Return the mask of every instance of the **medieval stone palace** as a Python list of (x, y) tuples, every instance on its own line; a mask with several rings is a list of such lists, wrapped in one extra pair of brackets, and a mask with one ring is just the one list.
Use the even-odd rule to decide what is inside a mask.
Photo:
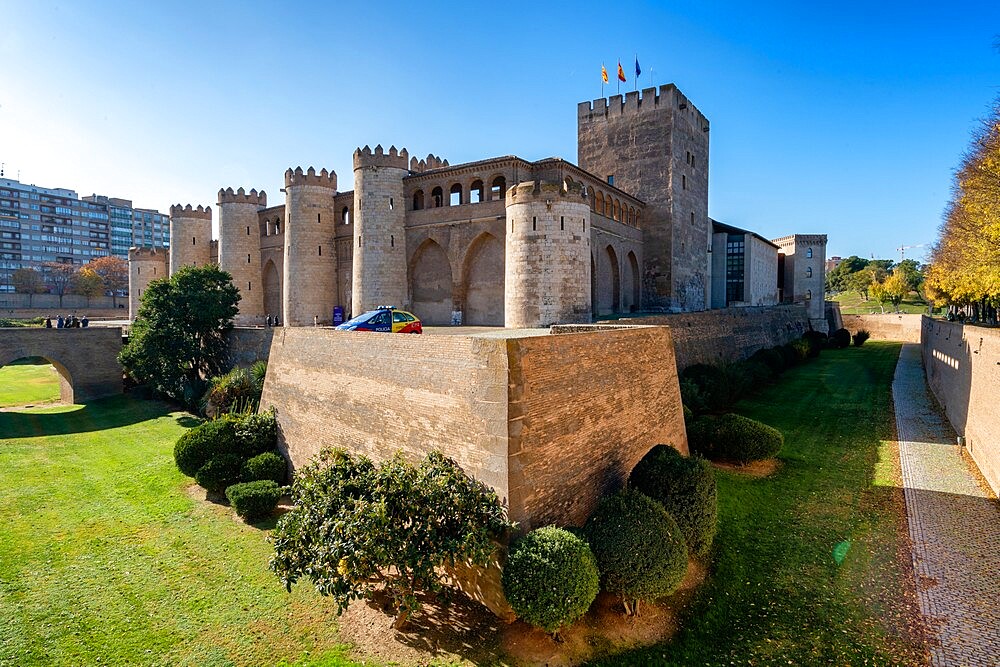
[(414, 311), (428, 325), (455, 323), (513, 327), (589, 322), (596, 317), (639, 310), (688, 311), (734, 306), (802, 302), (821, 327), (826, 235), (790, 235), (775, 242), (708, 218), (709, 120), (672, 84), (578, 105), (578, 165), (555, 157), (532, 162), (510, 155), (457, 165), (431, 155), (419, 160), (404, 150), (361, 147), (353, 155), (353, 190), (340, 192), (336, 173), (298, 168), (285, 171), (284, 204), (270, 207), (263, 191), (226, 188), (218, 191), (219, 239), (212, 241), (212, 209), (202, 206), (171, 206), (169, 254), (138, 247), (130, 250), (130, 314), (134, 318), (144, 286), (184, 265), (216, 262), (233, 276), (242, 296), (237, 325), (262, 324), (269, 314), (288, 327), (330, 323), (336, 306), (354, 314), (388, 303)]

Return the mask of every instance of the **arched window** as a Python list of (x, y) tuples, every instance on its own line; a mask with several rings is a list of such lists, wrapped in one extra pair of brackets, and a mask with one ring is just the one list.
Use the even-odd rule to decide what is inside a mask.
[(813, 250), (810, 246), (810, 248), (807, 248), (806, 255), (807, 258), (812, 258), (813, 256)]
[(812, 268), (810, 267), (806, 267), (806, 269), (805, 273), (807, 278), (811, 278), (813, 274)]
[(443, 192), (442, 188), (438, 186), (433, 189), (431, 194), (432, 204), (434, 208), (443, 206)]
[(806, 290), (805, 297), (806, 300), (811, 300), (812, 296), (811, 290)]
[(603, 213), (605, 217), (609, 218), (613, 218), (613, 199), (609, 196), (604, 203), (604, 209)]
[(595, 209), (596, 212), (602, 215), (604, 214), (604, 197), (602, 192), (598, 192), (596, 196)]
[(275, 219), (274, 224), (274, 234), (280, 234), (280, 227), (281, 223), (280, 219)]
[(470, 187), (469, 198), (469, 203), (479, 203), (484, 201), (485, 190), (483, 182), (484, 181), (476, 179)]
[(350, 223), (350, 213), (349, 209), (346, 205), (342, 210), (342, 223), (346, 225)]
[(449, 206), (458, 206), (463, 203), (462, 198), (462, 188), (461, 184), (456, 183), (451, 186), (450, 191)]
[(613, 206), (613, 219), (617, 221), (621, 221), (621, 206), (619, 200), (615, 199)]
[(491, 200), (499, 200), (505, 198), (506, 188), (506, 182), (504, 176), (498, 176), (491, 182), (490, 197)]
[(413, 210), (422, 210), (424, 207), (424, 194), (422, 189), (419, 189), (413, 193)]

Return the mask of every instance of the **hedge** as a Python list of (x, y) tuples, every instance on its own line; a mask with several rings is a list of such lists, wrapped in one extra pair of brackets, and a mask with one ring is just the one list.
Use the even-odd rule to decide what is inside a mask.
[(587, 611), (599, 591), (599, 574), (595, 558), (589, 546), (584, 540), (561, 528), (545, 527), (531, 532), (513, 545), (502, 574), (502, 582), (505, 596), (520, 618), (550, 633), (558, 632), (561, 627), (571, 624)]
[(629, 486), (660, 502), (675, 520), (683, 533), (690, 553), (699, 557), (705, 556), (710, 550), (717, 528), (717, 491), (714, 470), (708, 461), (699, 457), (685, 457), (671, 447), (658, 444), (636, 466), (630, 475)]
[(258, 480), (229, 486), (226, 490), (226, 496), (236, 513), (248, 523), (252, 523), (262, 519), (272, 513), (285, 489), (271, 480)]
[(185, 432), (177, 441), (174, 448), (174, 456), (177, 466), (182, 473), (190, 477), (194, 477), (200, 468), (216, 455), (233, 449), (235, 442), (235, 430), (231, 421), (223, 419), (203, 423)]
[(777, 456), (783, 444), (783, 436), (781, 432), (761, 422), (737, 414), (727, 414), (720, 417), (713, 423), (711, 431), (707, 437), (710, 444), (701, 450), (707, 456), (731, 460), (744, 464)]
[(851, 343), (851, 335), (849, 331), (843, 327), (834, 331), (830, 338), (830, 346), (837, 349), (847, 348)]
[(287, 476), (287, 465), (285, 459), (276, 452), (264, 452), (244, 462), (241, 468), (241, 481), (250, 482), (264, 480), (270, 480), (280, 485), (284, 484)]
[(209, 491), (216, 492), (223, 492), (228, 486), (240, 482), (240, 474), (243, 461), (239, 456), (229, 453), (224, 453), (213, 457), (196, 472), (195, 479), (198, 484)]

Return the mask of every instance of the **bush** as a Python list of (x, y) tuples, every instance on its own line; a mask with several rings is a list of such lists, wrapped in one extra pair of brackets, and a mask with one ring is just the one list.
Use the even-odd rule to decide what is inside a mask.
[(504, 595), (520, 618), (550, 633), (558, 632), (561, 627), (571, 624), (587, 611), (599, 591), (599, 573), (594, 556), (588, 544), (582, 539), (563, 529), (550, 526), (532, 531), (513, 546), (502, 574)]
[(754, 393), (758, 388), (773, 381), (777, 374), (765, 363), (759, 360), (749, 359), (735, 364), (742, 376), (743, 382), (741, 396), (743, 396)]
[(292, 488), (293, 509), (281, 517), (271, 537), (276, 549), (268, 565), (289, 589), (299, 578), (308, 577), (322, 594), (332, 596), (340, 612), (352, 601), (383, 591), (391, 598), (397, 610), (396, 627), (401, 627), (419, 606), (415, 591), (441, 592), (441, 566), (465, 561), (484, 566), (495, 548), (493, 540), (510, 528), (502, 503), (491, 488), (467, 475), (453, 460), (433, 451), (417, 466), (407, 463), (400, 454), (376, 467), (367, 457), (354, 457), (341, 450), (324, 450), (318, 458), (297, 474)]
[(274, 410), (273, 409), (260, 413), (250, 413), (235, 415), (228, 415), (223, 418), (232, 421), (236, 438), (236, 449), (232, 451), (246, 459), (251, 458), (263, 453), (275, 450), (277, 443), (277, 425)]
[(694, 383), (700, 391), (705, 408), (709, 411), (719, 411), (724, 410), (730, 406), (731, 396), (728, 377), (724, 370), (716, 366), (705, 364), (696, 364), (684, 369), (681, 375), (682, 379)]
[(699, 457), (685, 457), (671, 447), (659, 444), (649, 452), (632, 471), (629, 482), (629, 486), (660, 502), (676, 521), (684, 536), (690, 553), (699, 557), (705, 556), (710, 550), (717, 528), (717, 491), (714, 471), (709, 462)]
[(262, 519), (272, 513), (284, 491), (282, 487), (272, 480), (259, 480), (242, 483), (234, 484), (225, 489), (227, 498), (237, 514), (248, 523), (253, 523)]
[(270, 480), (282, 486), (285, 482), (287, 477), (287, 465), (285, 459), (277, 452), (266, 452), (246, 460), (241, 466), (241, 481), (246, 482), (265, 480)]
[(800, 364), (805, 357), (805, 347), (798, 348), (790, 342), (777, 348), (782, 356), (784, 361), (784, 365), (786, 369), (795, 367), (796, 365)]
[(190, 477), (194, 477), (200, 468), (216, 455), (225, 452), (231, 452), (235, 445), (235, 431), (232, 423), (227, 420), (216, 420), (204, 423), (185, 432), (178, 440), (174, 448), (174, 456), (177, 466), (182, 473)]
[(256, 412), (258, 408), (263, 386), (263, 375), (246, 368), (235, 368), (225, 374), (214, 377), (209, 382), (209, 386), (201, 401), (204, 414), (211, 417), (232, 413), (236, 414)]
[(681, 377), (679, 382), (682, 404), (689, 407), (693, 414), (701, 414), (707, 411), (708, 409), (704, 394), (696, 382)]
[(750, 357), (750, 360), (764, 363), (771, 371), (773, 376), (779, 375), (786, 369), (786, 360), (779, 347), (759, 350)]
[(223, 453), (213, 457), (196, 472), (195, 479), (198, 484), (209, 491), (216, 492), (223, 492), (228, 486), (240, 482), (240, 474), (243, 461), (239, 456), (229, 453)]
[(627, 490), (603, 499), (585, 525), (584, 529), (598, 565), (601, 576), (602, 590), (622, 596), (627, 612), (634, 615), (639, 600), (649, 601), (672, 594), (679, 586), (685, 575), (687, 567), (687, 549), (684, 537), (676, 522), (660, 503), (635, 490)]
[(737, 414), (728, 414), (720, 417), (714, 424), (714, 431), (709, 434), (710, 444), (706, 450), (716, 457), (732, 460), (743, 464), (775, 457), (783, 445), (783, 436), (780, 431), (758, 421)]
[(716, 427), (717, 417), (706, 415), (697, 418), (687, 426), (687, 432), (689, 449), (704, 456), (713, 457), (712, 445)]
[(790, 343), (795, 359), (795, 365), (800, 364), (806, 361), (812, 354), (812, 345), (805, 339), (799, 339)]
[(815, 358), (819, 356), (822, 349), (827, 344), (828, 338), (827, 334), (819, 331), (811, 330), (804, 333), (802, 338), (808, 345), (808, 357)]
[(862, 346), (870, 337), (870, 333), (866, 330), (860, 328), (853, 336), (853, 344), (858, 347)]
[(851, 334), (847, 329), (841, 328), (833, 332), (833, 333), (830, 337), (830, 342), (832, 348), (841, 349), (848, 347), (851, 343)]

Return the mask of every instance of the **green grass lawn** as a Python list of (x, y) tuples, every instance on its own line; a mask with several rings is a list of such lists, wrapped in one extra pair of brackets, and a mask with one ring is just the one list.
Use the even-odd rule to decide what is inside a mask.
[(298, 586), (289, 595), (265, 566), (272, 550), (262, 530), (237, 520), (229, 508), (198, 501), (187, 489), (192, 482), (176, 470), (172, 457), (172, 443), (195, 419), (160, 403), (121, 396), (88, 404), (0, 413), (0, 651), (0, 665), (266, 665), (283, 661), (306, 664), (351, 665), (337, 639), (335, 609), (307, 586)]
[(739, 404), (736, 411), (775, 426), (786, 435), (777, 474), (759, 480), (735, 472), (718, 472), (720, 520), (712, 573), (682, 620), (682, 629), (672, 643), (609, 660), (606, 664), (753, 665), (858, 665), (919, 663), (924, 650), (917, 639), (907, 639), (906, 625), (914, 608), (904, 602), (905, 576), (897, 563), (899, 490), (892, 488), (893, 470), (888, 442), (894, 436), (890, 386), (900, 345), (868, 342), (864, 347), (822, 352), (821, 358), (786, 373), (778, 384)]
[(56, 402), (60, 400), (60, 391), (59, 378), (55, 369), (52, 365), (46, 362), (38, 364), (19, 364), (0, 367), (0, 407), (26, 405), (30, 404), (35, 405)]
[[(842, 314), (860, 314), (881, 313), (882, 309), (878, 301), (871, 299), (864, 301), (860, 293), (855, 291), (844, 291), (828, 297), (828, 299), (839, 302)], [(929, 305), (921, 299), (913, 291), (908, 298), (903, 300), (898, 309), (900, 313), (915, 314), (927, 314)], [(894, 312), (894, 308), (887, 301), (884, 305), (886, 313)]]

